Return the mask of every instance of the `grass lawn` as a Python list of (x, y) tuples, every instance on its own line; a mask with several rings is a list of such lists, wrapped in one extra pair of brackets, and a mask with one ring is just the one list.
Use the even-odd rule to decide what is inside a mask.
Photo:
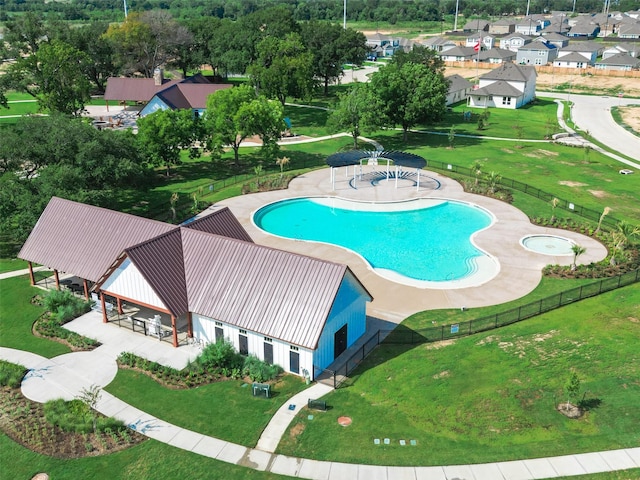
[(69, 348), (59, 343), (47, 339), (34, 336), (31, 330), (35, 319), (44, 312), (43, 308), (29, 303), (32, 297), (43, 292), (39, 289), (29, 285), (28, 275), (0, 280), (0, 346), (29, 351), (49, 358), (70, 352)]
[(169, 446), (153, 440), (149, 440), (137, 446), (111, 455), (73, 459), (60, 459), (37, 454), (19, 445), (0, 432), (0, 467), (0, 480), (28, 479), (40, 472), (47, 472), (52, 479), (61, 480), (75, 480), (83, 478), (107, 478), (112, 480), (129, 479), (133, 480), (146, 479), (192, 479), (203, 478), (217, 480), (242, 480), (246, 479), (265, 480), (274, 480), (292, 478), (263, 472), (222, 462)]
[[(353, 384), (330, 394), (326, 399), (331, 408), (327, 413), (317, 413), (310, 422), (303, 411), (285, 435), (278, 449), (278, 453), (326, 460), (387, 465), (433, 465), (478, 463), (540, 457), (637, 446), (640, 441), (640, 411), (637, 406), (640, 390), (638, 343), (640, 339), (640, 290), (635, 284), (502, 329), (441, 344), (426, 344), (411, 348), (407, 346), (383, 346), (374, 351), (355, 373)], [(574, 368), (581, 380), (580, 399), (583, 395), (590, 409), (582, 419), (571, 420), (555, 411), (555, 405), (567, 399), (562, 388)], [(348, 429), (337, 425), (336, 418), (343, 415), (352, 417), (353, 423)], [(374, 438), (391, 438), (391, 446), (374, 445)], [(399, 439), (417, 440), (417, 447), (399, 445)]]
[(16, 258), (14, 259), (0, 259), (0, 273), (8, 272), (18, 270), (24, 269), (28, 268), (28, 262)]
[(291, 375), (286, 375), (273, 387), (274, 395), (268, 399), (252, 396), (251, 386), (239, 380), (221, 382), (186, 390), (173, 390), (167, 389), (145, 375), (129, 370), (119, 370), (115, 380), (104, 389), (130, 404), (165, 421), (200, 433), (247, 446), (255, 446), (263, 430), (279, 407), (293, 395), (306, 388), (304, 381)]

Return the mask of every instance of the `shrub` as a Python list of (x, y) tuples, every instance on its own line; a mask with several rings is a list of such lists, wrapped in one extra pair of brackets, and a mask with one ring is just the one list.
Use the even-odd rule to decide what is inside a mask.
[(244, 362), (243, 356), (238, 353), (230, 342), (224, 340), (224, 341), (213, 343), (206, 346), (195, 362), (207, 369), (212, 369), (217, 367), (223, 369), (231, 370), (236, 369), (242, 369)]
[(249, 376), (252, 381), (263, 383), (273, 379), (283, 371), (282, 368), (276, 365), (272, 365), (265, 362), (252, 355), (250, 355), (245, 359), (243, 371), (243, 375)]
[(21, 384), (23, 378), (27, 370), (25, 367), (4, 361), (0, 360), (0, 386), (7, 386), (11, 388), (19, 388)]
[(88, 408), (82, 401), (75, 399), (70, 401), (66, 401), (62, 399), (56, 399), (45, 403), (44, 408), (45, 418), (50, 424), (55, 425), (66, 431), (81, 433), (89, 433), (93, 431), (93, 421)]
[(61, 325), (90, 310), (90, 303), (74, 296), (70, 290), (50, 290), (44, 298), (43, 302), (46, 309), (53, 314), (59, 325)]

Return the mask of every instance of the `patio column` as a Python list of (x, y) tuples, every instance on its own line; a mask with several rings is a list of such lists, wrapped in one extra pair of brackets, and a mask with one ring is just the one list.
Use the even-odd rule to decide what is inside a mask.
[(88, 283), (87, 279), (83, 279), (83, 284), (85, 297), (88, 302), (89, 300), (89, 290)]
[(36, 284), (33, 269), (31, 260), (30, 262), (29, 260), (28, 265), (29, 273), (30, 283), (33, 287)]
[(177, 348), (178, 346), (177, 330), (176, 325), (176, 319), (175, 315), (171, 315), (171, 321), (173, 333), (173, 346)]
[(59, 277), (58, 270), (54, 269), (54, 275), (56, 287), (57, 290), (61, 290), (60, 289)]
[(193, 313), (189, 312), (187, 314), (187, 334), (189, 338), (193, 338), (193, 331), (192, 314)]
[(116, 298), (117, 302), (117, 308), (118, 314), (122, 315), (124, 313), (123, 310), (122, 305), (122, 301), (120, 297), (118, 297)]
[(101, 305), (103, 317), (103, 323), (108, 323), (106, 308), (106, 306), (105, 297), (103, 292), (100, 292)]

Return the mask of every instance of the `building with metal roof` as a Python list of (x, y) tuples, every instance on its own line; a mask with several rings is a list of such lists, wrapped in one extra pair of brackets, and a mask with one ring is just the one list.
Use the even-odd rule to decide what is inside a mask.
[(286, 371), (312, 378), (364, 334), (366, 327), (366, 303), (373, 299), (348, 266), (255, 244), (228, 208), (215, 209), (212, 213), (182, 225), (173, 225), (53, 197), (17, 256), (31, 263), (39, 263), (54, 270), (57, 288), (61, 287), (59, 272), (75, 275), (83, 280), (85, 297), (91, 292), (100, 304), (104, 322), (112, 321), (162, 338), (169, 337), (176, 348), (193, 337), (206, 344), (227, 338), (239, 352), (281, 365)]

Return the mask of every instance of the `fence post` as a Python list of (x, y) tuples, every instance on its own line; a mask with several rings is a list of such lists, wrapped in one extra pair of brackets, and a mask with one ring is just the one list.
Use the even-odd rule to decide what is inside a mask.
[(444, 339), (444, 326), (442, 326), (441, 329), (441, 341), (445, 340)]

